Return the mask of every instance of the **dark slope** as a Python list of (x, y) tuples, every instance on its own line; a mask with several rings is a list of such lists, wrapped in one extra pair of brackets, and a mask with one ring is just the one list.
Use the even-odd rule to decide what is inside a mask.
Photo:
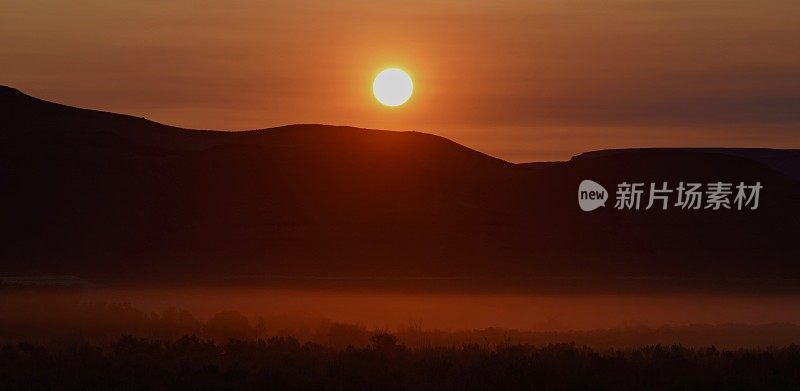
[[(573, 161), (588, 159), (593, 159), (597, 157), (628, 154), (659, 153), (666, 151), (678, 151), (724, 155), (742, 158), (760, 163), (785, 175), (796, 180), (800, 180), (800, 150), (789, 150), (758, 148), (644, 148), (638, 149), (620, 149), (586, 152), (572, 158)], [(532, 168), (543, 163), (528, 163), (529, 168)]]
[[(449, 236), (447, 225), (469, 226), (471, 217), (490, 218), (492, 213), (480, 209), (497, 189), (483, 185), (489, 181), (509, 187), (520, 170), (515, 166), (433, 135), (314, 125), (299, 125), (243, 133), (195, 132), (169, 127), (137, 118), (66, 107), (38, 100), (9, 89), (3, 92), (2, 106), (14, 108), (2, 117), (2, 150), (5, 205), (12, 205), (6, 225), (8, 246), (3, 246), (7, 267), (43, 271), (142, 274), (158, 272), (232, 274), (263, 272), (318, 274), (344, 274), (417, 273), (412, 259), (407, 265), (401, 259), (425, 257), (426, 262), (438, 261), (439, 236)], [(426, 264), (445, 272), (445, 265)]]
[[(757, 160), (713, 151), (649, 150), (590, 156), (533, 170), (496, 159), (433, 135), (317, 125), (297, 125), (265, 130), (232, 133), (183, 130), (128, 116), (73, 108), (34, 99), (10, 88), (0, 89), (0, 169), (3, 243), (0, 252), (3, 272), (71, 273), (96, 278), (218, 278), (259, 275), (309, 276), (517, 278), (551, 276), (655, 276), (661, 278), (800, 277), (796, 238), (800, 235), (798, 183)], [(747, 212), (669, 211), (624, 212), (602, 209), (592, 213), (580, 212), (576, 203), (577, 184), (588, 177), (609, 187), (621, 181), (761, 181), (765, 186), (760, 210)]]

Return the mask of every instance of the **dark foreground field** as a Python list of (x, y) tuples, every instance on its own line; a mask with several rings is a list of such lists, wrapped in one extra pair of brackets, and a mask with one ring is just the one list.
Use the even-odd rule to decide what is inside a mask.
[(789, 323), (738, 324), (702, 324), (584, 330), (541, 331), (488, 328), (465, 330), (440, 330), (406, 326), (389, 332), (360, 325), (323, 321), (284, 323), (278, 318), (249, 318), (236, 311), (222, 311), (206, 319), (180, 309), (147, 312), (125, 304), (83, 302), (68, 294), (7, 294), (0, 296), (0, 389), (398, 389), (798, 389), (800, 385), (800, 348), (794, 343), (800, 339), (800, 325)]
[(0, 375), (4, 387), (20, 389), (408, 389), (792, 389), (800, 388), (800, 347), (795, 345), (758, 350), (719, 350), (715, 348), (689, 348), (657, 345), (627, 350), (595, 350), (570, 344), (541, 345), (513, 345), (488, 348), (468, 344), (454, 347), (406, 348), (392, 334), (375, 334), (367, 346), (341, 349), (279, 337), (249, 341), (234, 340), (221, 344), (195, 337), (183, 337), (171, 343), (125, 336), (104, 348), (78, 342), (37, 345), (21, 343), (4, 345), (0, 351)]

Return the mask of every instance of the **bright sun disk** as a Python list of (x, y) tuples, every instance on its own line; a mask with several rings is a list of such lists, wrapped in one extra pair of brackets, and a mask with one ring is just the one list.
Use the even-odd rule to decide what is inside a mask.
[(380, 72), (373, 81), (373, 93), (375, 97), (381, 104), (393, 107), (402, 105), (411, 97), (413, 90), (413, 83), (411, 78), (407, 73), (400, 69), (396, 68), (389, 68)]

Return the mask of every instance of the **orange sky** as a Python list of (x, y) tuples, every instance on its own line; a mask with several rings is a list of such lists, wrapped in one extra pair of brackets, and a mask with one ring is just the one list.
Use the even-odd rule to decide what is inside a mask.
[[(233, 130), (312, 122), (436, 133), (509, 161), (560, 160), (583, 151), (616, 147), (659, 146), (735, 146), (800, 148), (800, 3), (793, 0), (653, 1), (649, 0), (521, 1), (315, 1), (63, 1), (5, 0), (0, 7), (0, 82), (41, 98), (78, 106), (127, 113), (178, 126)], [(415, 95), (400, 109), (383, 108), (371, 97), (371, 79), (386, 66), (399, 66), (410, 72), (415, 82)]]

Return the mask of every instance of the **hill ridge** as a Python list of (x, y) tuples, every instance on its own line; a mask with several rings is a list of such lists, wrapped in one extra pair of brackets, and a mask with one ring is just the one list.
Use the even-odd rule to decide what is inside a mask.
[[(1, 105), (0, 127), (0, 203), (4, 217), (0, 222), (0, 273), (72, 275), (87, 279), (144, 279), (153, 276), (183, 280), (262, 275), (368, 278), (397, 281), (437, 281), (440, 277), (463, 276), (463, 281), (487, 281), (488, 289), (505, 289), (509, 278), (524, 281), (587, 275), (590, 288), (609, 288), (596, 281), (622, 281), (651, 276), (678, 286), (742, 278), (800, 278), (800, 250), (795, 242), (800, 232), (800, 185), (761, 162), (763, 155), (735, 156), (726, 153), (672, 149), (640, 150), (634, 153), (602, 153), (557, 164), (539, 164), (537, 170), (498, 159), (433, 134), (302, 124), (245, 132), (192, 131), (126, 116), (56, 105), (5, 89), (0, 92), (0, 100), (13, 101), (15, 106)], [(764, 186), (759, 210), (615, 210), (612, 203), (591, 213), (581, 212), (576, 203), (576, 186), (586, 178), (607, 185), (625, 181), (662, 182), (760, 181)]]

